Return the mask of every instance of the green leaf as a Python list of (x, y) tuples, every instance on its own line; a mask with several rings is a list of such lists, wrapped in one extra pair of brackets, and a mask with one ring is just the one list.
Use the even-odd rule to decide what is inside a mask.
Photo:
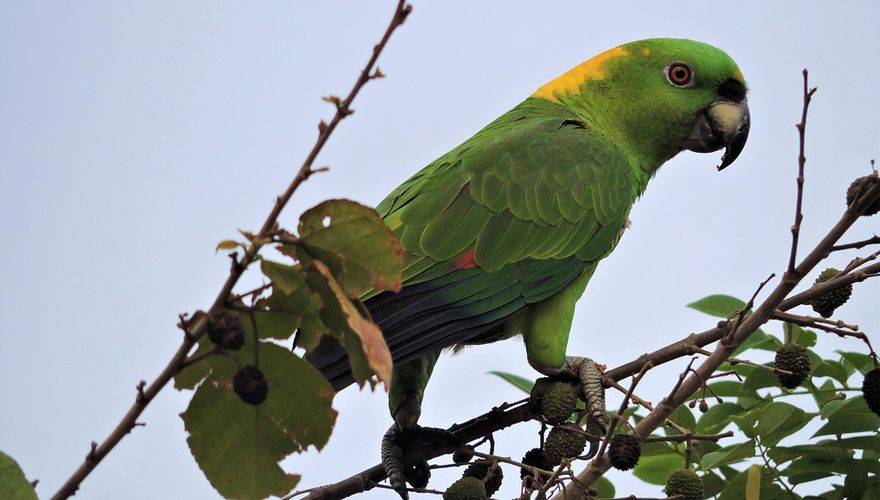
[(834, 379), (842, 384), (846, 384), (849, 377), (846, 367), (841, 363), (831, 360), (822, 360), (820, 357), (820, 362), (816, 364), (812, 364), (812, 358), (811, 361), (812, 368), (810, 374), (814, 377), (829, 377)]
[(776, 446), (768, 448), (767, 453), (778, 465), (792, 460), (806, 458), (812, 458), (824, 460), (828, 460), (842, 458), (851, 458), (853, 454), (851, 450), (835, 447), (831, 441), (827, 441), (809, 445), (800, 445), (789, 447)]
[(816, 402), (817, 406), (821, 409), (829, 402), (835, 400), (844, 399), (845, 395), (836, 391), (836, 387), (831, 380), (827, 380), (818, 388), (810, 381), (805, 381), (803, 384), (811, 394)]
[(836, 405), (837, 401), (829, 402), (822, 410), (822, 416), (829, 421), (812, 436), (818, 436), (834, 434), (842, 434), (867, 431), (874, 431), (880, 428), (880, 418), (868, 408), (862, 395), (845, 400), (841, 405)]
[(759, 414), (755, 431), (761, 439), (761, 443), (766, 447), (775, 446), (779, 441), (804, 427), (815, 415), (807, 413), (800, 409), (790, 404), (774, 401), (765, 407)]
[(731, 296), (718, 294), (708, 296), (695, 302), (689, 304), (686, 306), (699, 311), (717, 317), (726, 318), (732, 313), (743, 309), (746, 304), (741, 300)]
[(815, 346), (817, 340), (817, 336), (816, 332), (802, 328), (799, 326), (792, 323), (785, 323), (785, 328), (789, 328), (791, 332), (791, 341), (806, 348), (809, 348)]
[[(674, 422), (684, 428), (692, 432), (696, 425), (696, 420), (691, 411), (686, 404), (682, 404), (675, 409), (669, 416), (668, 419)], [(674, 428), (667, 426), (666, 429), (667, 434), (678, 434), (679, 432)]]
[(760, 389), (771, 387), (779, 387), (779, 382), (777, 376), (770, 370), (759, 368), (753, 368), (746, 377), (742, 385), (741, 391), (740, 395), (748, 395), (755, 392)]
[(614, 498), (616, 491), (614, 485), (606, 477), (602, 476), (597, 481), (591, 485), (592, 489), (596, 490), (598, 498)]
[(0, 451), (0, 498), (7, 500), (35, 500), (38, 498), (32, 485), (26, 478), (22, 470), (16, 461), (4, 453)]
[(391, 355), (382, 333), (374, 323), (362, 315), (360, 311), (346, 295), (341, 286), (334, 278), (329, 269), (320, 261), (313, 261), (306, 269), (306, 277), (309, 287), (320, 295), (322, 299), (321, 319), (329, 328), (329, 333), (337, 338), (348, 352), (352, 373), (359, 385), (363, 386), (366, 381), (374, 387), (375, 383), (371, 377), (374, 373), (387, 389), (391, 381), (392, 367)]
[(703, 475), (701, 478), (704, 488), (704, 494), (705, 498), (712, 498), (720, 493), (728, 483), (728, 481), (717, 474), (710, 471)]
[(187, 440), (194, 457), (211, 484), (226, 498), (260, 499), (270, 495), (283, 496), (297, 484), (300, 476), (285, 473), (277, 464), (289, 454), (302, 451), (311, 445), (321, 448), (327, 443), (337, 414), (330, 406), (334, 393), (324, 378), (310, 365), (283, 347), (264, 342), (259, 349), (259, 368), (267, 379), (269, 389), (266, 401), (258, 406), (246, 404), (233, 392), (230, 372), (237, 370), (237, 362), (220, 355), (214, 363), (227, 365), (212, 371), (211, 375), (196, 391), (188, 408), (182, 417), (189, 436)]
[(305, 275), (299, 266), (290, 266), (264, 259), (261, 263), (261, 270), (272, 281), (273, 291), (271, 296), (258, 302), (254, 313), (260, 338), (287, 339), (295, 330), (299, 329), (298, 346), (308, 350), (317, 346), (318, 342), (327, 329), (320, 319), (321, 297), (307, 286)]
[(757, 328), (734, 352), (732, 356), (738, 356), (742, 353), (750, 349), (769, 351), (775, 351), (784, 344), (776, 337), (768, 334)]
[(859, 371), (862, 375), (874, 368), (873, 361), (868, 355), (856, 352), (850, 352), (834, 351), (841, 355), (842, 363), (848, 368), (848, 372), (850, 375), (856, 371)]
[(740, 414), (745, 411), (742, 407), (734, 403), (728, 403), (723, 403), (710, 406), (708, 411), (701, 416), (696, 426), (696, 432), (703, 434), (715, 434), (719, 433), (731, 423), (731, 417)]
[(723, 465), (731, 465), (742, 461), (755, 455), (755, 441), (751, 439), (748, 441), (724, 447), (714, 452), (709, 453), (705, 455), (700, 463), (700, 470), (707, 471)]
[(349, 200), (328, 200), (301, 214), (299, 228), (299, 239), (295, 245), (283, 245), (282, 251), (306, 263), (314, 259), (324, 262), (349, 297), (355, 298), (370, 290), (399, 290), (401, 286), (401, 274), (404, 262), (404, 249), (398, 239), (373, 209)]
[(525, 378), (514, 374), (500, 371), (491, 371), (487, 373), (497, 376), (519, 389), (528, 394), (530, 394), (533, 386), (534, 386), (534, 381)]
[(634, 475), (646, 482), (656, 485), (665, 485), (668, 477), (673, 472), (684, 467), (684, 459), (681, 455), (675, 454), (665, 454), (659, 455), (642, 456), (633, 471)]

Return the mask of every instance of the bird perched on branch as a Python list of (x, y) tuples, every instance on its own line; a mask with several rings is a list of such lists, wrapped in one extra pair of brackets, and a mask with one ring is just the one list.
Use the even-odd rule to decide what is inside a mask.
[[(719, 170), (733, 163), (744, 147), (750, 126), (743, 75), (728, 54), (707, 44), (681, 39), (651, 39), (628, 43), (599, 54), (537, 89), (533, 94), (468, 139), (415, 174), (378, 205), (378, 212), (401, 239), (407, 255), (401, 291), (365, 295), (364, 304), (383, 332), (395, 362), (389, 401), (394, 423), (383, 441), (383, 456), (393, 487), (405, 497), (405, 483), (399, 468), (406, 433), (417, 428), (424, 390), (441, 350), (455, 346), (489, 343), (522, 334), (529, 364), (544, 375), (557, 376), (568, 373), (579, 379), (594, 422), (604, 424), (604, 397), (595, 363), (586, 358), (567, 357), (566, 349), (575, 306), (600, 261), (614, 250), (626, 226), (630, 209), (661, 165), (683, 150), (710, 152), (725, 149)], [(328, 336), (308, 357), (338, 390), (353, 382), (345, 351)]]

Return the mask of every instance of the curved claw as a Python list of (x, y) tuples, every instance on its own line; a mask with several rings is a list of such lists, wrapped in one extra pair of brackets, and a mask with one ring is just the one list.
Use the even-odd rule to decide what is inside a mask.
[(452, 449), (461, 447), (462, 443), (456, 436), (446, 429), (416, 426), (404, 429), (395, 423), (386, 432), (382, 440), (381, 450), (382, 464), (387, 473), (390, 484), (403, 500), (408, 500), (408, 493), (406, 488), (407, 480), (407, 472), (411, 475), (410, 479), (421, 478), (424, 482), (418, 481), (417, 484), (410, 481), (416, 487), (425, 487), (431, 472), (427, 468), (427, 476), (417, 473), (413, 476), (411, 468), (406, 468), (406, 452), (438, 443), (443, 444)]
[(406, 489), (406, 480), (404, 475), (403, 452), (403, 448), (399, 440), (400, 430), (395, 422), (388, 430), (383, 437), (381, 445), (381, 457), (383, 466), (388, 476), (390, 484), (403, 500), (408, 500), (408, 493)]
[(573, 374), (580, 382), (589, 417), (591, 421), (601, 428), (607, 428), (608, 424), (608, 418), (606, 412), (604, 390), (602, 379), (602, 371), (597, 363), (589, 358), (577, 357), (568, 357), (563, 369)]

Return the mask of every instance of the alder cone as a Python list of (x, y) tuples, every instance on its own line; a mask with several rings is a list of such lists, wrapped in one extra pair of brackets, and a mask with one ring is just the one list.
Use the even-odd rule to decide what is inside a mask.
[(880, 368), (875, 368), (866, 373), (862, 387), (862, 392), (867, 405), (874, 413), (880, 416)]
[(799, 345), (789, 342), (778, 350), (775, 357), (775, 362), (776, 368), (792, 372), (791, 374), (777, 373), (777, 377), (781, 385), (788, 389), (793, 389), (799, 386), (808, 376), (810, 372), (810, 360), (806, 349)]
[(554, 427), (548, 434), (544, 444), (544, 452), (550, 464), (554, 466), (559, 464), (563, 458), (573, 458), (582, 454), (586, 445), (586, 435), (582, 433), (571, 430), (572, 429), (565, 425)]
[[(829, 292), (815, 299), (810, 303), (815, 312), (825, 318), (831, 317), (835, 310), (847, 302), (851, 295), (852, 291), (852, 284), (847, 284)], [(840, 271), (834, 268), (826, 268), (817, 278), (814, 284), (818, 284), (826, 282), (839, 274)]]
[(244, 329), (238, 314), (228, 309), (219, 309), (208, 315), (206, 329), (209, 339), (216, 345), (221, 348), (232, 351), (236, 351), (242, 348), (244, 344)]
[(620, 470), (629, 470), (637, 465), (641, 452), (640, 442), (637, 438), (629, 434), (616, 434), (611, 439), (609, 445), (609, 459), (613, 467)]
[(704, 490), (702, 482), (698, 475), (693, 471), (689, 469), (682, 469), (671, 474), (667, 481), (665, 492), (669, 497), (680, 495), (682, 500), (703, 500), (704, 496)]
[(448, 487), (442, 498), (445, 500), (485, 500), (488, 498), (485, 487), (482, 481), (473, 477), (468, 476), (458, 480)]
[(484, 460), (479, 460), (469, 465), (463, 473), (463, 477), (473, 477), (484, 482), (486, 495), (491, 496), (500, 488), (503, 478), (503, 474), (502, 469), (498, 466), (492, 469), (491, 462)]
[[(868, 191), (873, 185), (880, 185), (880, 177), (875, 173), (855, 179), (851, 184), (847, 190), (846, 197), (847, 206), (851, 205), (857, 196)], [(864, 216), (871, 216), (878, 213), (880, 210), (880, 198), (877, 198), (872, 204), (868, 206), (862, 214)]]
[(576, 409), (577, 395), (571, 384), (564, 382), (555, 382), (547, 388), (545, 392), (541, 395), (541, 412), (546, 422), (551, 425), (558, 425), (566, 421)]
[[(545, 470), (549, 470), (554, 466), (549, 462), (543, 449), (539, 448), (533, 448), (527, 452), (522, 459), (521, 463)], [(531, 481), (534, 481), (534, 474), (529, 469), (521, 468), (520, 471), (520, 479), (532, 478), (528, 485), (531, 487), (538, 487)]]

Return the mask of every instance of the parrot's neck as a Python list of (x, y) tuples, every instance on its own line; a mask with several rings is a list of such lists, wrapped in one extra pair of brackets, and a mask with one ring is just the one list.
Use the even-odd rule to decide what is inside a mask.
[(661, 143), (657, 139), (668, 135), (661, 125), (639, 120), (625, 111), (627, 107), (606, 96), (595, 97), (587, 94), (560, 96), (559, 103), (581, 119), (590, 127), (592, 133), (603, 135), (620, 149), (629, 160), (633, 173), (635, 196), (642, 196), (650, 179), (655, 175), (659, 167), (676, 155), (681, 149), (676, 146), (672, 146)]

